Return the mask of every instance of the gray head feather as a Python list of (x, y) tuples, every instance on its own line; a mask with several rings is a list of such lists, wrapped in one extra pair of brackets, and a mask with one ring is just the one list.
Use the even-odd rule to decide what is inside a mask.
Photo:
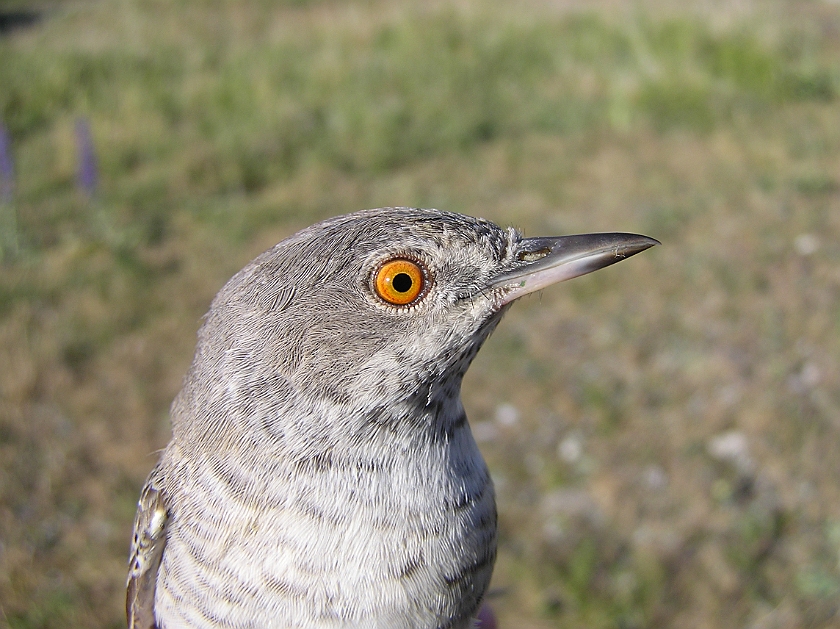
[[(190, 409), (173, 417), (175, 436), (186, 434), (204, 439), (216, 431), (228, 438), (258, 418), (264, 425), (269, 417), (281, 424), (288, 413), (325, 404), (341, 405), (345, 415), (381, 413), (380, 405), (387, 403), (391, 420), (399, 424), (401, 407), (409, 416), (419, 397), (433, 405), (437, 389), (449, 398), (457, 396), (461, 375), (501, 315), (490, 298), (481, 295), (490, 278), (512, 263), (508, 255), (519, 235), (480, 219), (432, 210), (386, 208), (337, 217), (305, 229), (267, 251), (234, 276), (218, 294), (200, 332), (196, 357), (177, 405)], [(418, 259), (429, 271), (431, 288), (418, 305), (398, 308), (384, 304), (371, 289), (371, 275), (384, 260), (400, 256)], [(414, 420), (408, 426), (392, 426), (393, 430), (423, 430)], [(283, 426), (262, 425), (272, 433), (281, 434)]]

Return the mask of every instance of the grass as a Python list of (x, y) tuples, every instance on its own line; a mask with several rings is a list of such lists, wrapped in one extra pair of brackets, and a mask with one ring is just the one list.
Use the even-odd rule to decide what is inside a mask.
[[(263, 2), (120, 0), (116, 3), (54, 2), (36, 24), (0, 36), (0, 117), (12, 138), (15, 196), (0, 206), (0, 337), (5, 356), (0, 369), (0, 624), (16, 628), (121, 627), (126, 552), (138, 489), (168, 437), (167, 408), (191, 359), (195, 330), (214, 292), (249, 259), (278, 240), (315, 220), (368, 206), (431, 205), (517, 225), (530, 234), (623, 230), (658, 236), (665, 246), (517, 305), (482, 351), (466, 381), (464, 395), (471, 420), (493, 428), (482, 446), (497, 483), (502, 530), (494, 606), (507, 627), (829, 627), (838, 625), (838, 407), (840, 403), (840, 251), (838, 94), (840, 17), (829, 3), (796, 2), (691, 10), (666, 0), (619, 10), (607, 4), (578, 9), (498, 3)], [(78, 189), (75, 127), (87, 119), (98, 154), (99, 186), (93, 197)], [(749, 465), (710, 453), (713, 439), (732, 431), (742, 436)], [(519, 410), (514, 426), (494, 420), (503, 403)]]

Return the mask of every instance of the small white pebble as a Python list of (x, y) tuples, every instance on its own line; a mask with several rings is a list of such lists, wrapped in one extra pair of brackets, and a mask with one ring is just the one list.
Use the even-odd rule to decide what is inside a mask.
[(517, 424), (520, 418), (519, 410), (514, 406), (510, 404), (501, 404), (496, 409), (495, 418), (497, 423), (503, 426), (509, 427)]
[(718, 460), (732, 464), (743, 473), (750, 472), (753, 466), (749, 452), (748, 441), (746, 436), (742, 432), (733, 430), (718, 435), (709, 440), (707, 446), (707, 450), (710, 455)]
[(814, 234), (804, 233), (797, 236), (794, 240), (794, 247), (797, 253), (802, 256), (810, 256), (818, 250), (820, 245), (818, 238)]
[(711, 439), (708, 444), (708, 452), (715, 458), (722, 460), (734, 460), (747, 454), (747, 440), (744, 434), (738, 431), (730, 431), (716, 436)]
[(583, 445), (579, 436), (575, 435), (570, 435), (564, 439), (558, 444), (557, 453), (559, 458), (569, 464), (573, 464), (579, 461), (583, 453)]

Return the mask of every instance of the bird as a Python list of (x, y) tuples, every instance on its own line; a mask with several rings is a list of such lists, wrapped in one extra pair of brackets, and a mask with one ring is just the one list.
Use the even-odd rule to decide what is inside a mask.
[(496, 555), (497, 513), (491, 476), (472, 435), (460, 394), (462, 379), (477, 352), (515, 300), (551, 285), (608, 266), (660, 243), (638, 234), (608, 233), (529, 238), (484, 219), (432, 209), (393, 207), (354, 212), (325, 220), (292, 235), (247, 264), (217, 293), (199, 330), (195, 356), (171, 408), (172, 437), (141, 491), (131, 547), (126, 602), (129, 629), (468, 629), (473, 623), (490, 581)]

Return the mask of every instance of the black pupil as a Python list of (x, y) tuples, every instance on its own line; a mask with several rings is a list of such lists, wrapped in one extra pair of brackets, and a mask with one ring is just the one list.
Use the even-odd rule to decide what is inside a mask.
[(408, 274), (403, 272), (395, 275), (392, 281), (392, 286), (397, 292), (404, 293), (410, 290), (412, 286), (413, 282), (412, 278)]

